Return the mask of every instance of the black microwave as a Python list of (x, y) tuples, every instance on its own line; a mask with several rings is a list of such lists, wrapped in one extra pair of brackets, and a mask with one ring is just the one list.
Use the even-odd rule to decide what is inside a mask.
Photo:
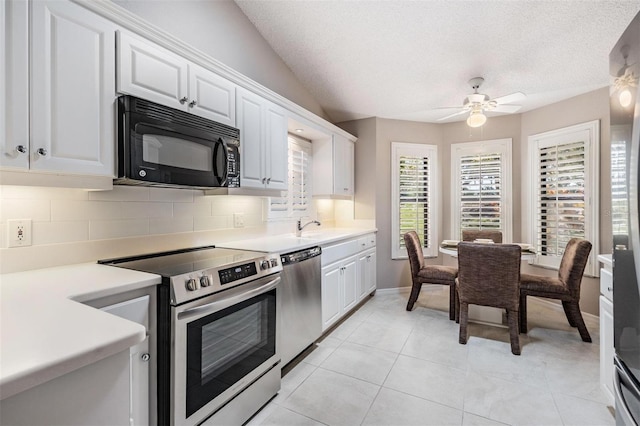
[(118, 175), (113, 183), (120, 184), (181, 188), (186, 187), (200, 189), (227, 187), (235, 188), (240, 186), (239, 130), (224, 124), (131, 96), (126, 95), (118, 98), (117, 108), (118, 132)]

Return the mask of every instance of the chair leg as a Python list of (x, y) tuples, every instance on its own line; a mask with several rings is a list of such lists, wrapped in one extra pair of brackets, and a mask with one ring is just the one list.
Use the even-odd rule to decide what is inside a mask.
[(460, 305), (460, 315), (459, 344), (467, 344), (468, 332), (467, 328), (468, 320), (468, 304), (461, 301)]
[[(576, 302), (567, 302), (567, 310), (569, 311), (571, 318), (577, 327), (581, 337), (584, 342), (593, 342), (587, 329), (580, 311), (579, 302), (575, 301)], [(569, 320), (570, 325), (572, 320)], [(564, 301), (563, 304), (564, 307)]]
[(421, 283), (416, 283), (414, 282), (412, 286), (412, 287), (410, 295), (406, 308), (407, 312), (412, 310), (414, 305), (418, 298), (422, 285)]
[(450, 287), (449, 304), (449, 319), (451, 320), (455, 320), (456, 316), (456, 293), (455, 284), (452, 284), (448, 287)]
[(569, 323), (571, 327), (577, 327), (577, 325), (570, 310), (570, 305), (569, 307), (570, 302), (566, 301), (562, 301), (562, 305), (566, 316)]
[(528, 332), (527, 319), (527, 302), (526, 295), (520, 295), (519, 312), (519, 322), (520, 332), (525, 334)]
[(458, 292), (456, 287), (455, 292), (455, 321), (458, 325), (460, 322), (460, 304)]
[(509, 328), (510, 336), (511, 350), (512, 354), (516, 355), (520, 355), (521, 353), (519, 338), (519, 327), (518, 323), (519, 311), (516, 311), (507, 309), (507, 317)]

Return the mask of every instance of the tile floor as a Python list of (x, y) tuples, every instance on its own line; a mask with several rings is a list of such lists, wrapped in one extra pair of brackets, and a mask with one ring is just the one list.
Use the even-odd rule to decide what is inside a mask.
[(529, 334), (521, 336), (522, 356), (513, 356), (510, 351), (508, 329), (495, 326), (470, 324), (468, 345), (458, 344), (458, 325), (448, 319), (448, 289), (431, 286), (423, 290), (412, 313), (405, 310), (408, 294), (376, 294), (317, 343), (285, 368), (280, 393), (249, 421), (249, 425), (579, 425), (611, 425), (615, 423), (599, 384), (599, 335), (597, 318), (585, 318), (594, 343), (582, 343), (577, 330), (569, 327), (562, 311), (528, 298)]

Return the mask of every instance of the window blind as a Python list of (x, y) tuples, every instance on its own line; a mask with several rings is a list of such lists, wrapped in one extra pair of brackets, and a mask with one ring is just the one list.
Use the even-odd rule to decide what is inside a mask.
[(611, 178), (612, 192), (611, 196), (612, 200), (612, 230), (614, 235), (629, 235), (628, 223), (629, 211), (627, 180), (626, 169), (627, 171), (626, 158), (626, 141), (618, 142), (612, 141), (611, 146)]
[(296, 217), (310, 215), (312, 201), (311, 182), (311, 156), (312, 150), (310, 142), (294, 139), (290, 137), (288, 141), (288, 187), (287, 191), (283, 191), (281, 197), (271, 197), (269, 202), (270, 212), (270, 217)]
[(428, 157), (418, 157), (401, 155), (399, 158), (399, 226), (398, 230), (400, 247), (405, 248), (403, 235), (408, 231), (415, 230), (418, 234), (423, 247), (432, 247), (431, 235), (429, 225), (429, 196), (430, 162)]
[(502, 158), (500, 153), (487, 153), (489, 154), (464, 156), (460, 158), (460, 177), (459, 181), (460, 201), (459, 207), (460, 211), (460, 230), (471, 229), (487, 229), (503, 231), (502, 215), (503, 211), (502, 192)]
[(541, 255), (562, 257), (566, 245), (571, 238), (585, 238), (585, 168), (586, 154), (584, 141), (570, 143), (547, 146), (538, 148), (538, 172), (536, 216), (537, 227), (536, 231), (538, 248)]

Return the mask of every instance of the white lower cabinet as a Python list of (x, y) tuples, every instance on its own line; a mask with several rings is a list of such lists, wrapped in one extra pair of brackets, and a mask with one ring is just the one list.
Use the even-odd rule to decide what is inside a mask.
[(600, 296), (599, 303), (600, 317), (599, 315), (600, 327), (600, 379), (601, 387), (608, 399), (610, 404), (614, 404), (614, 342), (613, 303), (604, 296)]
[(368, 294), (372, 293), (376, 288), (376, 250), (375, 249), (367, 250), (358, 256), (358, 298), (362, 299)]
[(322, 316), (323, 332), (325, 331), (353, 309), (361, 301), (375, 290), (376, 282), (375, 233), (364, 237), (342, 241), (323, 248), (322, 259), (322, 282), (321, 286), (322, 300)]

